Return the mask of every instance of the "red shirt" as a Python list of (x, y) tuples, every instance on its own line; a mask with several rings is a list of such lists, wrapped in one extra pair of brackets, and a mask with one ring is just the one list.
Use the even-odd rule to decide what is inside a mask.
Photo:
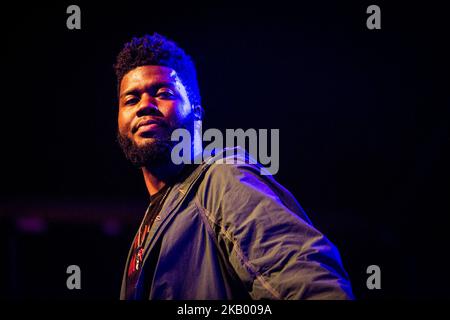
[(127, 272), (126, 295), (126, 299), (135, 299), (135, 295), (136, 293), (138, 280), (141, 273), (144, 251), (143, 249), (150, 229), (155, 219), (157, 218), (166, 196), (171, 188), (167, 185), (164, 187), (151, 197), (151, 202), (145, 214), (139, 230), (134, 239), (132, 246), (132, 253), (129, 262)]

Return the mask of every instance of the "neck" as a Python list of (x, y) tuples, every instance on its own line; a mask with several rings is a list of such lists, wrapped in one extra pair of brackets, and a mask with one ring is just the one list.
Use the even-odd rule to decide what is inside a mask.
[[(183, 164), (175, 165), (171, 160), (169, 162), (163, 165), (156, 167), (142, 167), (142, 171), (147, 189), (150, 195), (151, 196), (155, 194), (160, 190), (168, 183), (175, 179), (182, 171), (185, 166)], [(203, 150), (200, 135), (201, 130), (195, 130), (194, 133), (195, 137), (194, 142), (192, 145), (191, 154), (191, 163), (195, 163), (194, 160), (195, 159), (201, 158)], [(201, 127), (201, 120), (200, 125)]]
[(183, 168), (183, 165), (175, 165), (171, 163), (166, 165), (155, 168), (142, 167), (143, 174), (145, 183), (150, 196), (154, 195), (179, 174)]

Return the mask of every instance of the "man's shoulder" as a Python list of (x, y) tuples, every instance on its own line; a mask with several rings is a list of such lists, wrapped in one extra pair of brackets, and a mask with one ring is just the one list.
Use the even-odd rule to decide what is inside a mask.
[(218, 151), (215, 155), (211, 156), (204, 160), (204, 165), (208, 167), (207, 174), (212, 175), (219, 175), (217, 176), (235, 174), (243, 171), (270, 176), (270, 173), (260, 164), (244, 149), (240, 147), (233, 147), (231, 148), (225, 148)]
[(268, 189), (272, 188), (278, 184), (270, 173), (260, 164), (247, 153), (246, 150), (240, 147), (224, 148), (211, 157), (204, 161), (204, 175), (199, 186), (199, 191), (206, 193), (220, 195), (224, 192), (230, 192), (234, 193), (239, 192), (253, 192), (260, 189), (270, 193)]

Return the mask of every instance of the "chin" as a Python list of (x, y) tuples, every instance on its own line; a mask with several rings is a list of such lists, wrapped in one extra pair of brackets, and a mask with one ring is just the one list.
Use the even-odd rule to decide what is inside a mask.
[(153, 144), (158, 140), (153, 137), (139, 137), (139, 138), (134, 140), (135, 145), (137, 145), (139, 147), (149, 146), (149, 145)]

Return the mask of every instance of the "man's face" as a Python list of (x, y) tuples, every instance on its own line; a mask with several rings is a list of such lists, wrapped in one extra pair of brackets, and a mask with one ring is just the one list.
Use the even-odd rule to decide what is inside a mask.
[(122, 79), (120, 84), (118, 122), (118, 141), (127, 158), (136, 166), (157, 166), (170, 160), (170, 153), (174, 143), (170, 139), (173, 130), (182, 127), (188, 129), (192, 135), (193, 127), (193, 114), (186, 90), (184, 86), (173, 69), (161, 66), (141, 66), (130, 71)]

